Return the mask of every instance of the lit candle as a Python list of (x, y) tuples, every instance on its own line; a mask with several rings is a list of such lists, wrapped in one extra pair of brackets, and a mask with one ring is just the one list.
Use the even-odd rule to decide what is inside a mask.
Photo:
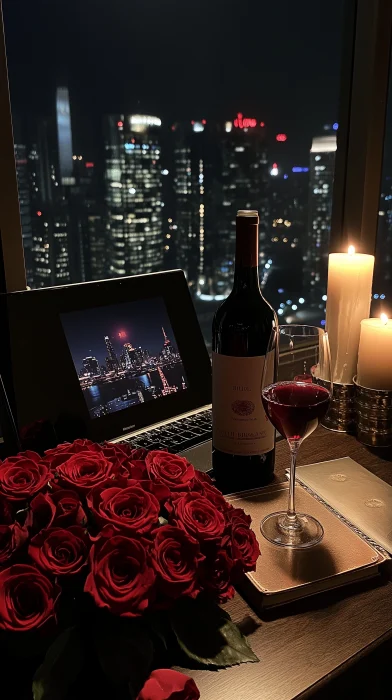
[(392, 390), (392, 320), (388, 320), (387, 314), (381, 314), (380, 318), (373, 318), (361, 320), (360, 339), (358, 357), (357, 383), (362, 386), (375, 389), (379, 389)]
[(326, 319), (326, 329), (328, 333), (331, 352), (332, 371), (333, 381), (337, 383), (351, 384), (356, 371), (361, 320), (369, 317), (374, 263), (374, 256), (355, 253), (354, 247), (350, 246), (347, 254), (335, 253), (329, 255)]

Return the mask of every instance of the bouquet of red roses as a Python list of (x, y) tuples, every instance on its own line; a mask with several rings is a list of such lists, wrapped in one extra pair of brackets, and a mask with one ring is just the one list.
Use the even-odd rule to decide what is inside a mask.
[[(124, 444), (96, 444), (86, 440), (78, 440), (47, 451), (43, 457), (29, 450), (0, 463), (0, 642), (17, 651), (26, 638), (33, 639), (37, 651), (37, 639), (50, 641), (56, 636), (33, 680), (33, 697), (37, 700), (56, 698), (76, 697), (75, 688), (93, 648), (103, 673), (124, 697), (137, 697), (147, 700), (164, 658), (172, 664), (186, 660), (209, 666), (221, 667), (256, 659), (246, 642), (227, 614), (216, 605), (234, 596), (233, 584), (246, 572), (254, 569), (259, 552), (257, 541), (250, 527), (250, 517), (227, 502), (208, 476), (196, 471), (186, 459), (161, 451), (135, 450)], [(184, 693), (175, 697), (199, 697), (193, 682), (184, 676)], [(170, 689), (152, 693), (150, 697), (159, 700), (170, 697)], [(151, 671), (155, 674), (143, 687)], [(69, 655), (71, 662), (61, 663)]]

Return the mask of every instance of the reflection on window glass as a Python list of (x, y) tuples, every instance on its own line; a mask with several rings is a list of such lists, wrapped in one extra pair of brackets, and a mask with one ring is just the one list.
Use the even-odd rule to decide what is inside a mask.
[(163, 3), (159, 0), (113, 0), (109, 3), (92, 0), (3, 0), (14, 128), (15, 151), (28, 285), (38, 287), (142, 273), (179, 267), (185, 271), (206, 339), (210, 336), (211, 315), (230, 291), (233, 272), (236, 209), (253, 208), (260, 212), (260, 278), (266, 296), (285, 321), (319, 322), (324, 318), (326, 274), (336, 141), (343, 3), (330, 0), (328, 10), (322, 1), (254, 0), (243, 4), (229, 0), (202, 0), (194, 5), (177, 0)]
[(373, 295), (371, 316), (380, 316), (381, 313), (385, 313), (392, 319), (392, 122), (392, 72), (391, 75), (387, 111), (384, 153), (384, 157), (379, 210), (374, 279), (373, 284)]

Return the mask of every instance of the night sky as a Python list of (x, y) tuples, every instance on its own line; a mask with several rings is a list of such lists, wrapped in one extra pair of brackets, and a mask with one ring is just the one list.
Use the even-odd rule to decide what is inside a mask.
[[(129, 342), (134, 346), (149, 350), (150, 354), (155, 355), (162, 351), (163, 344), (162, 325), (174, 348), (177, 349), (175, 339), (164, 303), (161, 298), (155, 298), (116, 305), (109, 305), (60, 315), (61, 319), (76, 369), (81, 370), (83, 358), (91, 355), (96, 357), (101, 365), (105, 363), (107, 351), (103, 336), (108, 334), (119, 359), (123, 344)], [(126, 333), (125, 337), (119, 338), (119, 332)]]
[(289, 133), (287, 148), (294, 157), (307, 156), (312, 136), (320, 132), (322, 125), (337, 120), (344, 1), (340, 0), (238, 0), (84, 0), (3, 0), (13, 110), (29, 110), (33, 113), (44, 113), (53, 107), (55, 86), (60, 83), (69, 84), (72, 113), (87, 141), (93, 124), (100, 123), (103, 113), (122, 111), (155, 113), (164, 120), (210, 118), (225, 120), (239, 112), (262, 119), (275, 130)]

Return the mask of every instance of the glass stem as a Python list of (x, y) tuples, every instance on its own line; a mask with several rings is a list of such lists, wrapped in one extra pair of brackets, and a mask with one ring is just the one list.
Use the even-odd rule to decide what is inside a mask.
[(297, 456), (299, 448), (299, 441), (289, 442), (290, 452), (290, 472), (289, 495), (287, 514), (288, 521), (294, 522), (296, 521), (295, 498), (295, 482), (296, 464)]

